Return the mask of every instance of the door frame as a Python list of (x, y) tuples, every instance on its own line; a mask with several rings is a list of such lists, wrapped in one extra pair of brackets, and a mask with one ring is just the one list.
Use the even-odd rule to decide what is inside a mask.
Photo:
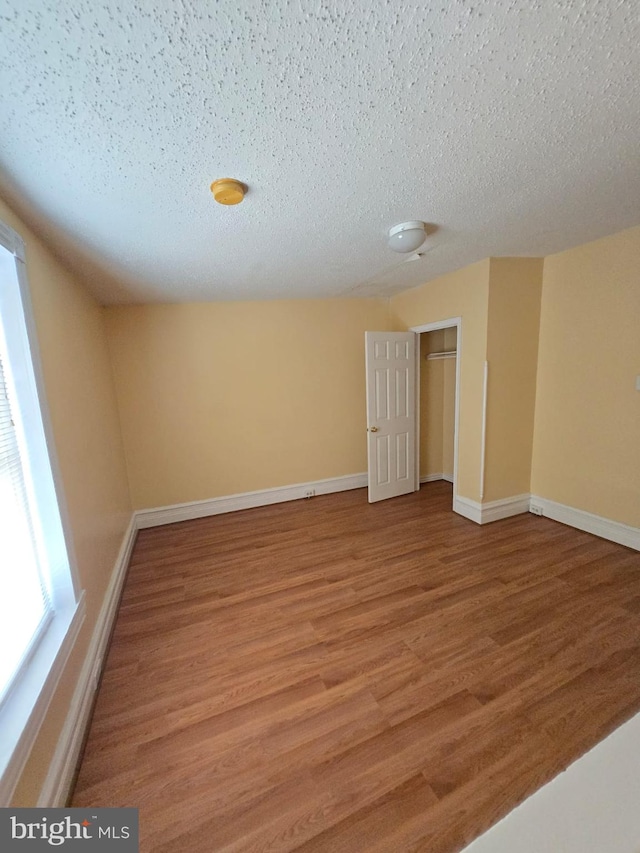
[[(419, 334), (455, 327), (457, 331), (457, 339), (456, 348), (457, 352), (456, 363), (455, 398), (454, 429), (453, 508), (455, 508), (458, 491), (459, 425), (459, 412), (462, 345), (462, 317), (453, 317), (447, 319), (417, 326), (410, 327), (409, 331)], [(420, 373), (421, 369), (419, 341), (416, 341), (415, 353), (416, 361), (416, 399), (415, 403), (416, 427), (416, 452), (415, 491), (420, 490)]]

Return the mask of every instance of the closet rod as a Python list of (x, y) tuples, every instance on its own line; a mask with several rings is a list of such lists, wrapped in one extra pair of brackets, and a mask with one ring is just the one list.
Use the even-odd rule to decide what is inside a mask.
[(448, 352), (436, 353), (431, 353), (426, 356), (426, 360), (438, 360), (452, 358), (456, 358), (457, 354), (457, 351), (446, 351)]

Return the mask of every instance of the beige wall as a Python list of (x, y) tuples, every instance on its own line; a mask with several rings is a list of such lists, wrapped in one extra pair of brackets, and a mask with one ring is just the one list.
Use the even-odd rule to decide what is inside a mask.
[(640, 228), (635, 228), (546, 258), (544, 264), (532, 478), (532, 493), (616, 521), (640, 527), (640, 392), (635, 390), (635, 378), (640, 372)]
[(455, 395), (456, 373), (456, 359), (448, 359), (441, 362), (443, 366), (443, 408), (442, 445), (442, 474), (452, 479), (454, 472), (454, 445), (455, 423)]
[(489, 364), (488, 383), (484, 502), (530, 493), (530, 483), (538, 350), (538, 339), (543, 260), (538, 258), (492, 258), (490, 262), (490, 281), (487, 334), (487, 360)]
[(81, 584), (86, 593), (87, 617), (15, 795), (15, 805), (35, 805), (65, 717), (95, 622), (131, 513), (121, 440), (104, 325), (103, 310), (76, 279), (72, 277), (18, 218), (0, 201), (0, 218), (16, 230), (26, 242), (26, 261), (40, 350), (46, 392)]
[[(442, 473), (452, 479), (454, 471), (454, 450), (455, 418), (456, 358), (443, 361), (444, 386), (443, 391), (443, 464)], [(457, 351), (457, 327), (451, 327), (444, 330), (444, 350), (448, 352)]]
[(389, 329), (388, 301), (368, 298), (170, 305), (126, 306), (107, 308), (107, 320), (132, 497), (135, 508), (148, 508), (363, 472), (367, 469), (364, 358), (364, 332)]
[(478, 501), (480, 494), (480, 466), (481, 452), (483, 367), (486, 356), (490, 262), (485, 260), (392, 297), (390, 301), (392, 320), (405, 328), (441, 321), (458, 316), (462, 316), (462, 332), (458, 350), (461, 361), (458, 490), (459, 495)]
[(435, 474), (443, 474), (443, 436), (444, 362), (437, 360), (427, 361), (426, 356), (431, 352), (442, 351), (445, 333), (438, 331), (420, 335), (420, 478)]

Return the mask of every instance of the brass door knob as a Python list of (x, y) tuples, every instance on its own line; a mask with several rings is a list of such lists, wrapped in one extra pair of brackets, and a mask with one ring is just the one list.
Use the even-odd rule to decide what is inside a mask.
[(379, 427), (373, 426), (369, 428), (371, 432), (377, 432)]

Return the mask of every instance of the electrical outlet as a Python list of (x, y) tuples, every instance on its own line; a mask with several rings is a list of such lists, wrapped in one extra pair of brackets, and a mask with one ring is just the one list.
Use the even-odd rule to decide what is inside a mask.
[(543, 509), (540, 505), (531, 504), (530, 507), (530, 512), (535, 515), (539, 516), (543, 516)]
[(315, 494), (315, 489), (312, 489), (305, 491), (304, 497), (308, 499), (314, 497), (316, 493)]

